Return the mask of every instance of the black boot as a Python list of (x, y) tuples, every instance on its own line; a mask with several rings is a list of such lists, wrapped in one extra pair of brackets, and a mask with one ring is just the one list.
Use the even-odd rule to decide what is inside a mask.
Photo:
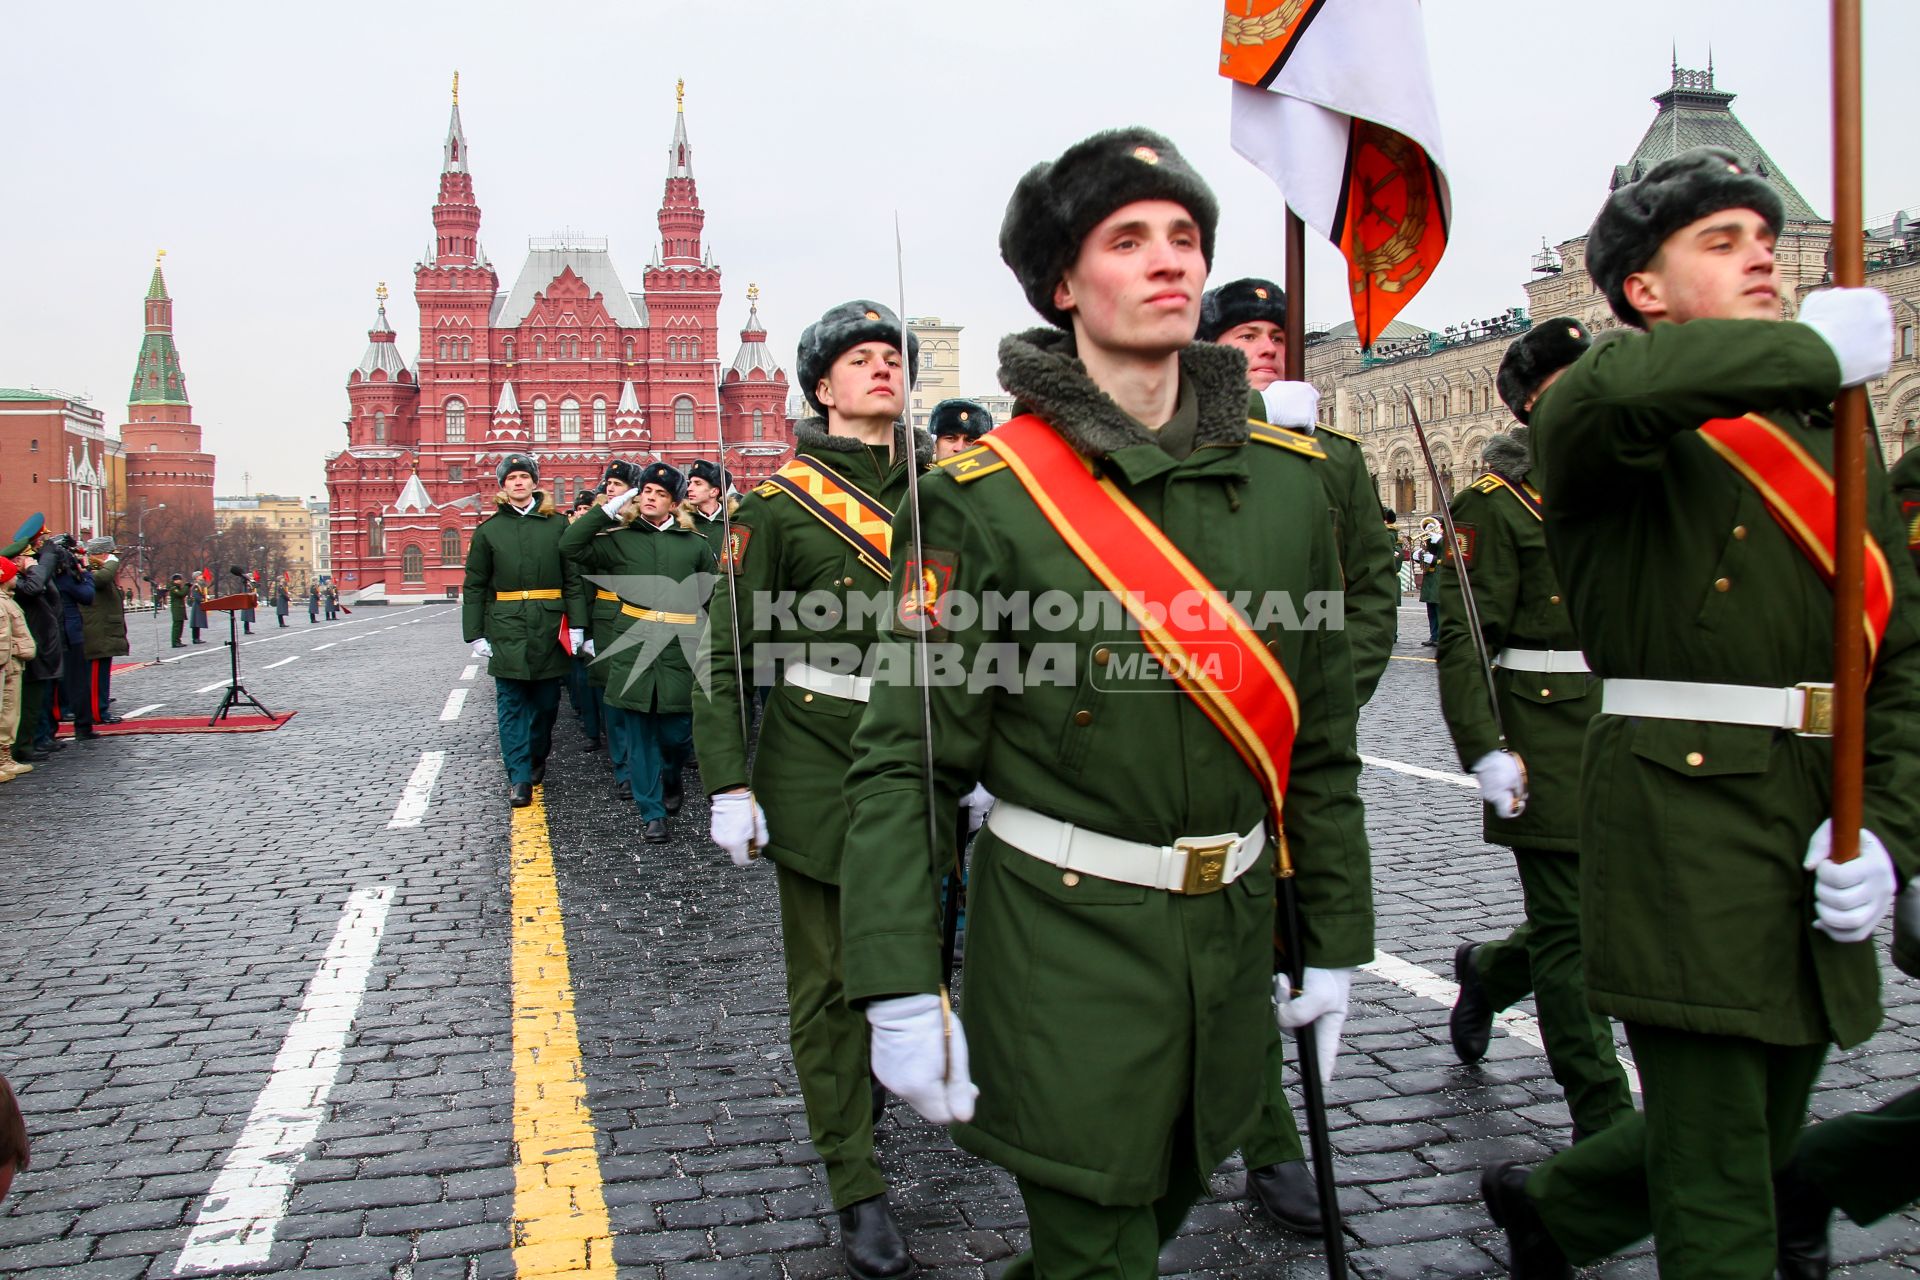
[(511, 806), (516, 808), (530, 806), (532, 797), (532, 788), (530, 783), (512, 783), (509, 790)]
[(647, 843), (658, 844), (666, 843), (669, 839), (665, 819), (657, 818), (645, 822), (643, 829), (643, 838)]
[(914, 1266), (886, 1197), (884, 1193), (839, 1210), (841, 1242), (848, 1274), (858, 1280), (879, 1280), (911, 1274)]
[(616, 794), (619, 799), (626, 801), (630, 801), (633, 799), (630, 785), (625, 781), (618, 781), (616, 789)]
[(544, 780), (545, 757), (534, 760), (532, 767), (532, 785), (542, 785)]
[(603, 749), (604, 743), (598, 736), (589, 738), (582, 748), (583, 752), (594, 752)]
[(1449, 1018), (1451, 1042), (1461, 1063), (1472, 1064), (1484, 1057), (1489, 1045), (1494, 1012), (1473, 958), (1480, 943), (1463, 943), (1456, 949), (1454, 966), (1459, 992)]
[(1796, 1160), (1773, 1176), (1777, 1234), (1777, 1267), (1780, 1280), (1826, 1280), (1832, 1265), (1829, 1232), (1833, 1206), (1824, 1193), (1803, 1176)]
[(1250, 1197), (1265, 1213), (1286, 1230), (1299, 1233), (1317, 1235), (1322, 1231), (1322, 1219), (1316, 1185), (1306, 1160), (1293, 1160), (1248, 1170), (1248, 1189)]
[(677, 769), (667, 769), (662, 773), (663, 801), (666, 812), (670, 815), (677, 814), (681, 809), (683, 801), (683, 791), (681, 771)]
[(890, 1095), (887, 1090), (878, 1080), (870, 1080), (871, 1118), (873, 1127), (877, 1129), (886, 1112)]
[(1504, 1229), (1509, 1245), (1509, 1274), (1516, 1280), (1570, 1280), (1572, 1270), (1566, 1258), (1550, 1234), (1524, 1187), (1532, 1170), (1513, 1162), (1502, 1162), (1484, 1169), (1481, 1181), (1482, 1195), (1492, 1220)]

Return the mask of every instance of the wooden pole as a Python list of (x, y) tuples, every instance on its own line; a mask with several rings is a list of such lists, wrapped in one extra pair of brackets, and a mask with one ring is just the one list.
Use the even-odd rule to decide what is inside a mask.
[(1306, 230), (1303, 220), (1289, 207), (1285, 219), (1286, 350), (1284, 364), (1284, 377), (1290, 381), (1305, 381), (1305, 351), (1306, 329), (1304, 317)]
[[(1864, 387), (1843, 389), (1835, 405), (1836, 571), (1834, 594), (1835, 687), (1832, 756), (1832, 860), (1838, 864), (1856, 857), (1862, 814), (1866, 656), (1863, 601), (1867, 424), (1867, 405)], [(1859, 0), (1832, 0), (1832, 62), (1835, 196), (1832, 250), (1834, 284), (1858, 288), (1864, 281), (1862, 171), (1861, 13)]]

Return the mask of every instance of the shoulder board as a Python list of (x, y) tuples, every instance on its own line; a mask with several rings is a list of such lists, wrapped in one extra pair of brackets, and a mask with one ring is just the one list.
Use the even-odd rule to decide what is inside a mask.
[(773, 497), (783, 491), (770, 481), (759, 484), (753, 491), (757, 495), (763, 497)]
[(1332, 435), (1357, 444), (1361, 443), (1360, 437), (1322, 424), (1316, 427), (1314, 435)]
[(978, 445), (952, 457), (935, 463), (934, 469), (946, 472), (958, 483), (967, 483), (1008, 467), (1007, 462), (988, 446)]
[(1300, 432), (1248, 419), (1250, 439), (1256, 442), (1277, 446), (1311, 458), (1325, 460), (1326, 454), (1312, 438)]
[(1490, 493), (1504, 487), (1498, 477), (1491, 475), (1484, 475), (1470, 486), (1472, 491), (1484, 493)]

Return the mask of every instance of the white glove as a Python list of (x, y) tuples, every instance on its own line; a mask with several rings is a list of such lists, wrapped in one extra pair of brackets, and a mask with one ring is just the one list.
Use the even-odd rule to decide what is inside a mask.
[(1343, 1025), (1348, 1013), (1350, 987), (1354, 969), (1326, 969), (1307, 967), (1303, 975), (1303, 991), (1298, 998), (1292, 997), (1288, 975), (1276, 975), (1274, 984), (1277, 1021), (1282, 1029), (1295, 1030), (1310, 1023), (1315, 1027), (1321, 1082), (1332, 1080)]
[(602, 509), (609, 517), (618, 518), (624, 508), (638, 493), (638, 489), (629, 489), (617, 496), (606, 500)]
[(1876, 924), (1889, 911), (1898, 885), (1892, 859), (1876, 835), (1864, 828), (1859, 831), (1859, 855), (1849, 863), (1837, 864), (1831, 861), (1831, 819), (1823, 821), (1810, 840), (1803, 866), (1816, 875), (1814, 928), (1839, 942), (1860, 942), (1870, 937)]
[(1316, 426), (1320, 393), (1314, 385), (1306, 382), (1276, 381), (1268, 386), (1262, 393), (1266, 408), (1267, 420), (1271, 425), (1311, 430)]
[(1893, 318), (1889, 300), (1880, 290), (1869, 288), (1828, 288), (1811, 293), (1801, 305), (1798, 321), (1816, 332), (1833, 350), (1840, 365), (1842, 387), (1854, 387), (1885, 375), (1890, 369), (1894, 338)]
[(874, 1078), (891, 1092), (907, 1101), (924, 1118), (939, 1124), (971, 1121), (979, 1091), (970, 1078), (965, 1034), (958, 1018), (943, 1010), (940, 996), (914, 995), (872, 1002), (865, 1011), (871, 1030), (871, 1067)]
[(583, 628), (573, 627), (568, 629), (569, 651), (573, 653), (578, 653), (582, 651), (584, 638)]
[(1506, 819), (1516, 818), (1525, 810), (1527, 796), (1526, 777), (1521, 758), (1511, 751), (1498, 750), (1489, 753), (1473, 764), (1470, 771), (1477, 781), (1483, 801), (1492, 807), (1496, 817)]
[(474, 641), (471, 650), (471, 656), (478, 658), (490, 658), (493, 652), (490, 642), (484, 637)]
[(983, 784), (978, 784), (961, 800), (960, 805), (967, 816), (967, 830), (970, 835), (978, 831), (985, 822), (995, 803), (995, 797), (985, 789)]
[(727, 852), (735, 865), (743, 867), (748, 865), (758, 850), (769, 843), (769, 835), (765, 813), (749, 791), (716, 794), (711, 801), (710, 835), (713, 841)]
[(596, 655), (595, 644), (593, 639), (589, 638), (584, 640), (581, 646), (585, 654), (591, 657)]

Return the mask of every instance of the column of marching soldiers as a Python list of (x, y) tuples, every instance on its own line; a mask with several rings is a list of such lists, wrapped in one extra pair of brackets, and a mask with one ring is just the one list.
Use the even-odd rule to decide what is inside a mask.
[[(1000, 253), (1046, 325), (1002, 340), (999, 374), (1019, 413), (997, 429), (980, 405), (949, 400), (911, 440), (903, 420), (918, 344), (877, 301), (833, 306), (800, 339), (798, 378), (812, 409), (791, 463), (739, 499), (719, 464), (614, 463), (569, 519), (550, 507), (529, 454), (501, 461), (498, 511), (478, 528), (467, 564), (464, 632), (497, 681), (500, 744), (514, 806), (542, 781), (563, 682), (653, 842), (664, 841), (694, 744), (715, 840), (742, 867), (764, 856), (778, 879), (794, 1061), (852, 1276), (901, 1276), (915, 1269), (874, 1148), (888, 1091), (1017, 1178), (1032, 1236), (1008, 1277), (1145, 1277), (1222, 1160), (1244, 1152), (1250, 1197), (1286, 1230), (1326, 1228), (1285, 1087), (1284, 1030), (1313, 1027), (1322, 1077), (1333, 1074), (1354, 971), (1374, 956), (1375, 927), (1355, 723), (1390, 659), (1399, 602), (1393, 543), (1356, 440), (1320, 425), (1313, 387), (1281, 380), (1286, 308), (1277, 286), (1249, 278), (1204, 293), (1218, 213), (1211, 191), (1164, 137), (1132, 128), (1091, 136), (1019, 180), (1000, 229)], [(1826, 289), (1784, 323), (1773, 256), (1781, 199), (1729, 152), (1700, 148), (1610, 195), (1589, 235), (1588, 269), (1626, 328), (1597, 344), (1571, 319), (1540, 321), (1505, 353), (1497, 387), (1521, 425), (1486, 445), (1484, 475), (1453, 499), (1457, 544), (1442, 546), (1438, 682), (1446, 725), (1485, 802), (1485, 838), (1514, 849), (1527, 919), (1509, 938), (1458, 947), (1450, 1038), (1462, 1063), (1485, 1054), (1495, 1014), (1530, 994), (1573, 1124), (1566, 1147), (1535, 1167), (1496, 1163), (1480, 1184), (1517, 1276), (1560, 1276), (1651, 1236), (1667, 1277), (1824, 1276), (1833, 1209), (1868, 1224), (1920, 1196), (1920, 1093), (1806, 1129), (1808, 1099), (1830, 1047), (1861, 1044), (1882, 1022), (1874, 931), (1920, 863), (1920, 596), (1896, 488), (1920, 500), (1920, 467), (1871, 474), (1868, 725), (1861, 857), (1836, 865), (1828, 850), (1832, 400), (1889, 368), (1888, 303), (1874, 290)], [(1295, 990), (1274, 952), (1277, 875), (1302, 902), (1304, 979)], [(1061, 623), (977, 603), (1050, 594), (1126, 601)], [(976, 831), (966, 882), (964, 1021), (948, 992), (962, 848)], [(1158, 661), (1152, 697), (1114, 673), (1144, 644)], [(1623, 1023), (1644, 1094), (1636, 1110), (1610, 1020)], [(1331, 616), (1262, 604), (1336, 599)], [(962, 677), (930, 679), (933, 649)], [(1021, 662), (1066, 655), (1040, 679)]]

